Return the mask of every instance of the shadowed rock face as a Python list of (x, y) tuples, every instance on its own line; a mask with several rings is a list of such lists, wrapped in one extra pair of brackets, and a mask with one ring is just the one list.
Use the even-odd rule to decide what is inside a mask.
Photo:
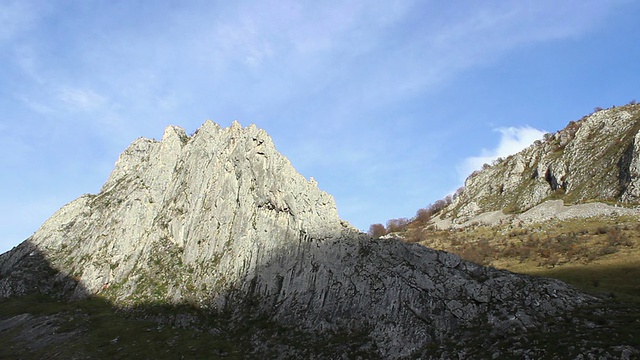
[(52, 268), (47, 258), (34, 244), (27, 240), (10, 251), (0, 255), (0, 299), (17, 296), (21, 296), (39, 293), (44, 294), (54, 294), (66, 298), (78, 298), (86, 296), (87, 293), (83, 286), (77, 280), (67, 276), (56, 269)]
[(570, 289), (563, 283), (548, 279), (532, 278), (484, 267), (462, 260), (455, 255), (393, 240), (371, 240), (361, 236), (341, 239), (318, 241), (313, 240), (283, 249), (261, 266), (251, 286), (238, 292), (236, 299), (255, 299), (256, 303), (250, 310), (268, 314), (278, 321), (307, 330), (356, 331), (363, 328), (368, 330), (372, 339), (385, 356), (406, 356), (429, 343), (438, 343), (462, 336), (463, 330), (482, 327), (488, 334), (518, 334), (534, 328), (541, 329), (548, 318), (568, 312), (595, 299)]
[[(462, 261), (457, 256), (394, 240), (372, 240), (339, 219), (333, 198), (296, 172), (287, 159), (278, 153), (268, 135), (254, 126), (243, 128), (237, 123), (226, 129), (208, 121), (190, 138), (178, 127), (168, 127), (161, 142), (139, 138), (121, 155), (108, 181), (97, 195), (85, 195), (62, 207), (29, 240), (0, 257), (0, 297), (19, 296), (35, 291), (58, 293), (77, 298), (88, 295), (102, 296), (121, 308), (146, 304), (190, 304), (209, 311), (232, 313), (237, 321), (259, 314), (279, 323), (312, 333), (363, 332), (381, 355), (391, 357), (410, 355), (426, 346), (464, 336), (478, 336), (469, 329), (481, 329), (489, 334), (510, 334), (543, 329), (548, 319), (597, 300), (556, 281), (517, 275)], [(39, 263), (45, 264), (54, 271), (38, 271)]]

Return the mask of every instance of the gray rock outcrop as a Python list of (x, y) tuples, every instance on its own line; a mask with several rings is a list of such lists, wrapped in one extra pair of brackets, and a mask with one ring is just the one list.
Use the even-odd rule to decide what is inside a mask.
[(527, 277), (476, 265), (451, 254), (393, 240), (372, 240), (339, 219), (333, 198), (296, 172), (288, 160), (277, 152), (267, 133), (252, 126), (243, 129), (237, 122), (225, 130), (208, 120), (192, 137), (176, 126), (167, 128), (161, 141), (138, 139), (123, 152), (107, 182), (97, 195), (84, 195), (61, 208), (29, 239), (11, 251), (0, 256), (0, 298), (42, 291), (78, 298), (89, 295), (103, 297), (122, 308), (151, 304), (186, 304), (215, 313), (231, 313), (236, 320), (260, 314), (272, 321), (309, 333), (364, 333), (377, 355), (394, 358), (419, 353), (431, 345), (474, 338), (479, 333), (500, 336), (544, 329), (552, 319), (599, 300), (555, 280)]
[(541, 141), (468, 177), (463, 190), (445, 211), (445, 216), (457, 223), (463, 223), (482, 213), (497, 211), (508, 213), (520, 213), (550, 199), (563, 199), (566, 205), (594, 201), (638, 203), (640, 196), (640, 105), (632, 104), (598, 111), (578, 121), (572, 122), (564, 129), (554, 134), (549, 134)]
[(524, 226), (538, 223), (543, 223), (554, 220), (563, 221), (571, 219), (606, 218), (629, 216), (640, 217), (640, 207), (624, 207), (616, 205), (610, 205), (599, 202), (594, 202), (572, 205), (565, 205), (563, 200), (547, 200), (519, 214), (506, 214), (502, 211), (492, 211), (479, 214), (464, 222), (455, 222), (459, 219), (437, 217), (431, 220), (430, 224), (439, 230), (454, 229), (462, 229), (475, 226), (486, 226), (509, 225)]

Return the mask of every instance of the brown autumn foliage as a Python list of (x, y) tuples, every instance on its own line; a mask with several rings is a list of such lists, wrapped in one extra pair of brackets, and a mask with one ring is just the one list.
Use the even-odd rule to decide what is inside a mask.
[(387, 230), (384, 225), (380, 224), (381, 223), (378, 223), (370, 225), (368, 233), (372, 238), (378, 238), (387, 234)]
[[(464, 188), (460, 187), (454, 195), (448, 195), (444, 198), (437, 201), (424, 208), (418, 210), (413, 218), (399, 218), (387, 220), (386, 228), (381, 224), (372, 224), (369, 229), (368, 233), (375, 238), (391, 233), (398, 232), (403, 232), (427, 225), (434, 215), (442, 211), (455, 200), (456, 197), (460, 196)], [(422, 239), (415, 237), (419, 234), (410, 234), (414, 242)]]
[(391, 219), (387, 221), (387, 227), (386, 225), (387, 233), (388, 233), (405, 231), (411, 220), (407, 218), (399, 218), (395, 219)]

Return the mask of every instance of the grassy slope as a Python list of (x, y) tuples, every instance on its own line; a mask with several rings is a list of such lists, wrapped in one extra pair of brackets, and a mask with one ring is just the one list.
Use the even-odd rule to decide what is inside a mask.
[[(583, 291), (608, 297), (612, 300), (608, 305), (610, 315), (598, 315), (599, 309), (594, 308), (591, 314), (588, 308), (569, 317), (589, 318), (596, 324), (604, 324), (608, 330), (599, 332), (602, 336), (597, 339), (590, 335), (584, 339), (585, 343), (598, 342), (614, 344), (619, 343), (633, 344), (634, 348), (640, 348), (640, 223), (637, 218), (626, 217), (581, 219), (551, 222), (524, 227), (507, 225), (491, 227), (478, 227), (455, 231), (432, 231), (418, 228), (408, 229), (403, 236), (426, 246), (456, 253), (465, 259), (486, 265), (509, 270), (518, 273), (555, 278), (570, 284)], [(573, 341), (563, 345), (559, 343), (558, 353), (562, 353)], [(567, 324), (566, 333), (573, 333), (572, 324)]]
[(587, 291), (605, 292), (622, 300), (640, 303), (640, 224), (636, 218), (628, 217), (615, 217), (613, 218), (598, 218), (557, 221), (520, 227), (509, 225), (490, 227), (477, 227), (456, 231), (432, 231), (416, 229), (409, 229), (405, 235), (409, 239), (417, 240), (423, 245), (456, 253), (466, 259), (479, 263), (520, 273), (556, 278)]

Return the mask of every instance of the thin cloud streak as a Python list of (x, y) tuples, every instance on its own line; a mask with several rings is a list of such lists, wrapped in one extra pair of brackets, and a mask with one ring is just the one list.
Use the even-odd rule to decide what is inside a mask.
[(89, 89), (72, 88), (66, 87), (58, 90), (58, 97), (70, 110), (91, 111), (97, 110), (106, 103), (106, 98)]

